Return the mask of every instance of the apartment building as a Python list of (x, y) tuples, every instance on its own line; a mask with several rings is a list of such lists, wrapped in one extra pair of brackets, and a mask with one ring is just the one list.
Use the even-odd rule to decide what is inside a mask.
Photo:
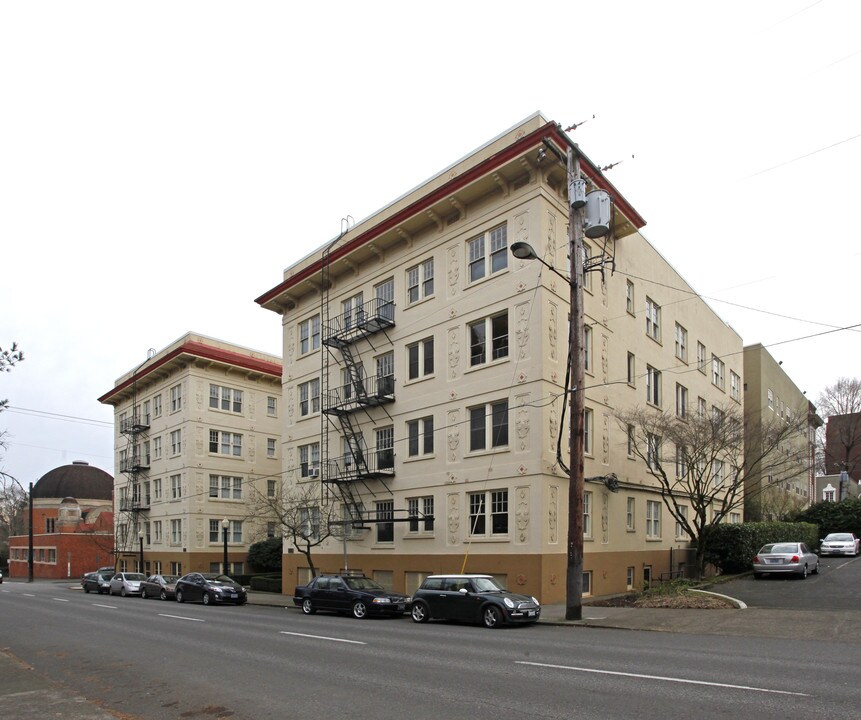
[(223, 571), (225, 531), (228, 551), (228, 573), (244, 574), (249, 545), (278, 531), (272, 519), (260, 514), (255, 499), (269, 492), (280, 472), (281, 358), (189, 332), (118, 379), (113, 389), (98, 399), (115, 408), (115, 444), (116, 462), (114, 497), (117, 567), (122, 570), (177, 574), (195, 571)]
[[(569, 464), (566, 394), (568, 335), (567, 172), (562, 159), (570, 141), (557, 125), (536, 113), (285, 270), (283, 282), (256, 299), (262, 307), (282, 315), (284, 358), (283, 468), (285, 481), (319, 486), (320, 504), (337, 503), (342, 519), (356, 521), (341, 537), (331, 537), (315, 550), (315, 564), (324, 570), (359, 569), (396, 589), (412, 592), (428, 573), (463, 571), (493, 573), (510, 587), (556, 603), (565, 597), (568, 477), (557, 457)], [(585, 277), (586, 368), (584, 538), (584, 594), (603, 595), (637, 587), (658, 574), (684, 571), (691, 544), (672, 519), (647, 468), (630, 453), (628, 429), (616, 420), (619, 410), (648, 406), (683, 413), (708, 410), (729, 402), (741, 404), (742, 342), (638, 231), (646, 221), (585, 155), (580, 165), (591, 189), (605, 189), (613, 199), (610, 236), (586, 240), (587, 257), (596, 269)], [(284, 555), (284, 588), (308, 576), (300, 555)], [(545, 263), (515, 259), (509, 250), (514, 241), (528, 242)], [(619, 482), (603, 482), (612, 472)]]
[(743, 368), (744, 376), (745, 442), (752, 456), (763, 454), (756, 446), (762, 443), (763, 428), (774, 427), (777, 423), (797, 426), (797, 431), (787, 437), (779, 450), (786, 462), (780, 462), (778, 457), (764, 468), (754, 466), (749, 469), (745, 481), (745, 521), (780, 519), (810, 504), (814, 492), (815, 470), (815, 431), (824, 423), (816, 414), (814, 406), (762, 344), (758, 343), (745, 346)]

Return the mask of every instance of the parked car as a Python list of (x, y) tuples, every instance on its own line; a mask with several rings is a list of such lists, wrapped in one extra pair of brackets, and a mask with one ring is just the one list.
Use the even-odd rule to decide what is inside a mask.
[(817, 574), (819, 570), (819, 557), (803, 543), (795, 542), (784, 542), (780, 543), (771, 543), (763, 546), (753, 560), (754, 577), (759, 579), (768, 574), (794, 574), (799, 575), (804, 579), (811, 573)]
[(3, 580), (3, 574), (1, 570), (0, 572), (0, 584), (2, 584)]
[(141, 595), (141, 582), (147, 578), (141, 573), (135, 573), (119, 572), (114, 575), (110, 581), (109, 588), (109, 594), (113, 595), (118, 592), (123, 598), (129, 595)]
[(174, 599), (175, 595), (175, 587), (176, 583), (179, 578), (175, 575), (166, 575), (156, 574), (147, 578), (141, 584), (141, 595), (143, 599), (157, 597), (162, 600)]
[(859, 553), (859, 544), (861, 544), (861, 540), (851, 533), (829, 533), (825, 538), (820, 541), (820, 553), (822, 556), (829, 555), (842, 555), (857, 556)]
[(199, 573), (195, 572), (184, 575), (176, 581), (175, 590), (175, 599), (180, 603), (188, 601), (202, 601), (204, 605), (219, 603), (231, 603), (239, 605), (245, 604), (247, 600), (247, 592), (241, 585), (226, 575), (214, 573)]
[(110, 583), (114, 573), (112, 568), (107, 571), (101, 570), (87, 573), (82, 577), (81, 582), (82, 587), (85, 593), (94, 591), (100, 594), (110, 592)]
[(541, 609), (539, 601), (534, 597), (510, 592), (505, 589), (490, 575), (467, 574), (463, 575), (434, 575), (427, 577), (413, 597), (411, 616), (416, 623), (424, 623), (431, 619), (457, 620), (483, 624), (490, 629), (507, 623), (516, 624), (536, 622), (540, 617)]
[(410, 597), (400, 593), (391, 592), (372, 579), (364, 576), (340, 574), (338, 575), (322, 575), (313, 579), (306, 585), (297, 586), (294, 591), (293, 602), (307, 615), (313, 614), (320, 610), (334, 611), (340, 613), (350, 612), (355, 618), (362, 619), (372, 615), (400, 616), (410, 607)]

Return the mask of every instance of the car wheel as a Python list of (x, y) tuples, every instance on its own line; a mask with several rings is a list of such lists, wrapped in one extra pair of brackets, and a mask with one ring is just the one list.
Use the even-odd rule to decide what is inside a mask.
[(89, 594), (90, 590), (89, 587), (85, 586), (84, 587), (84, 592), (87, 594)]
[(159, 597), (160, 597), (160, 599), (164, 601), (167, 600), (167, 594), (165, 590), (163, 589), (161, 589)]
[(181, 590), (177, 590), (176, 593), (176, 600), (179, 604), (183, 602), (183, 595)]
[(145, 589), (143, 587), (141, 590), (141, 598), (143, 599), (147, 599), (147, 597), (148, 597)]
[(316, 609), (313, 606), (310, 598), (304, 598), (301, 607), (303, 613), (307, 615), (311, 615), (316, 613)]
[(487, 605), (484, 609), (482, 615), (485, 627), (490, 628), (495, 628), (502, 624), (502, 618), (499, 608), (493, 605)]
[(801, 579), (806, 579), (808, 576), (808, 568), (807, 564), (805, 564), (802, 570), (801, 577)]
[(202, 599), (204, 605), (210, 605), (212, 602), (212, 598), (209, 592), (204, 592)]
[(813, 574), (817, 574), (818, 576), (820, 569), (820, 564), (818, 560), (817, 560), (816, 564), (812, 572)]
[(120, 591), (120, 593), (121, 597), (125, 598), (127, 594), (127, 592), (125, 586), (123, 586)]
[(411, 616), (414, 622), (419, 623), (424, 623), (428, 622), (430, 615), (428, 606), (424, 602), (418, 601), (413, 603), (411, 611)]
[(352, 607), (352, 613), (355, 618), (360, 619), (366, 618), (368, 614), (368, 609), (367, 604), (363, 601), (359, 600), (354, 603)]

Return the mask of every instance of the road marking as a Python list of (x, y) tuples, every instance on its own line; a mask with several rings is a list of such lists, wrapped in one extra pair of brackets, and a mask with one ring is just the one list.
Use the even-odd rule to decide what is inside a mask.
[(160, 613), (157, 615), (164, 617), (176, 619), (193, 621), (198, 622), (205, 622), (204, 619), (185, 617), (186, 616), (178, 616), (167, 614)]
[(602, 670), (587, 668), (522, 661), (515, 661), (515, 664), (527, 665), (540, 667), (569, 670), (588, 673), (602, 674), (663, 681), (690, 684), (701, 685), (776, 694), (809, 697), (811, 695), (804, 693), (778, 690), (748, 686), (670, 677)]
[(281, 631), (280, 634), (324, 640), (353, 644), (366, 645), (366, 642), (337, 638), (300, 633)]
[(69, 602), (69, 600), (67, 599), (56, 598), (52, 598), (53, 600), (61, 602)]
[(96, 607), (99, 607), (113, 609), (117, 609), (117, 606), (112, 606), (101, 604), (95, 603), (91, 604)]
[(35, 595), (33, 594), (26, 593), (22, 593), (23, 596), (30, 597), (35, 597)]

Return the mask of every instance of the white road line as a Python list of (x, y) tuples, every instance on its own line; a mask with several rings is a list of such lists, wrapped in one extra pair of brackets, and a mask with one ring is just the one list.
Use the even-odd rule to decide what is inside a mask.
[(185, 617), (159, 613), (158, 615), (164, 617), (176, 619), (193, 621), (198, 622), (205, 622), (204, 619)]
[(811, 696), (805, 693), (785, 691), (763, 688), (695, 680), (624, 672), (600, 670), (596, 669), (521, 661), (514, 661), (517, 664), (576, 671), (580, 672), (611, 675), (689, 684), (701, 685), (776, 694), (809, 697)]
[(111, 609), (117, 609), (117, 606), (112, 606), (101, 604), (95, 603), (91, 604), (96, 607), (99, 607)]
[(35, 595), (33, 594), (26, 593), (22, 593), (23, 596), (30, 597), (35, 597)]
[(56, 598), (52, 598), (53, 600), (61, 602), (69, 602), (69, 600), (67, 599)]
[(280, 634), (324, 640), (345, 643), (362, 645), (366, 645), (366, 642), (337, 638), (300, 633), (281, 631)]

